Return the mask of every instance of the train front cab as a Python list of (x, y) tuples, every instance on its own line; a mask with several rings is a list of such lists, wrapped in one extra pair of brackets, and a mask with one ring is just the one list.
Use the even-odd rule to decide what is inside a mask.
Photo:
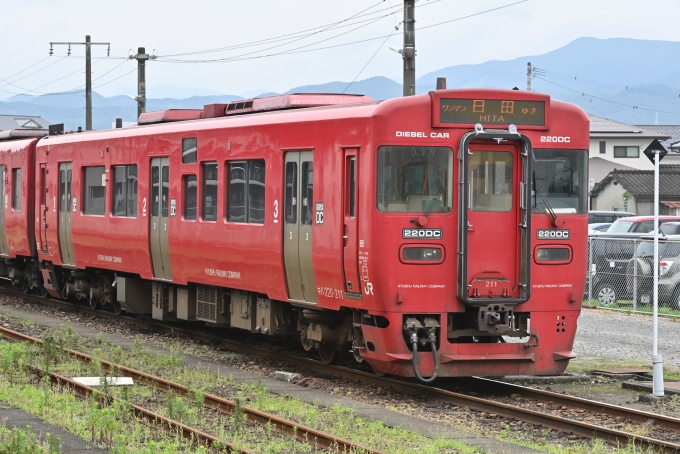
[[(361, 332), (368, 349), (363, 356), (378, 371), (417, 377), (423, 381), (435, 376), (549, 375), (563, 373), (571, 358), (584, 281), (587, 200), (586, 195), (588, 130), (587, 117), (577, 108), (553, 101), (551, 133), (570, 138), (570, 145), (545, 143), (550, 100), (547, 96), (528, 94), (546, 105), (545, 127), (519, 131), (512, 125), (474, 126), (450, 131), (452, 147), (387, 147), (378, 150), (377, 181), (378, 215), (403, 222), (400, 243), (387, 246), (393, 250), (398, 245), (399, 261), (392, 269), (395, 278), (381, 278), (379, 287), (389, 286), (395, 290), (382, 293), (386, 311), (375, 315), (370, 326), (363, 326)], [(407, 216), (395, 217), (392, 212), (411, 211)], [(390, 342), (401, 337), (404, 343)], [(390, 311), (396, 305), (400, 313)]]

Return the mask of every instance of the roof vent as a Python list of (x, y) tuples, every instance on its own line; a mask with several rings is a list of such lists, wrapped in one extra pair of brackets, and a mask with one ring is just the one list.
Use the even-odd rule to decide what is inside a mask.
[(360, 95), (315, 93), (309, 94), (297, 93), (245, 100), (234, 101), (228, 104), (225, 114), (226, 116), (241, 114), (302, 108), (325, 106), (362, 103), (373, 101), (371, 97)]
[(170, 110), (165, 110), (143, 113), (139, 116), (138, 123), (140, 125), (182, 121), (195, 120), (204, 118), (204, 110), (192, 109), (168, 109)]

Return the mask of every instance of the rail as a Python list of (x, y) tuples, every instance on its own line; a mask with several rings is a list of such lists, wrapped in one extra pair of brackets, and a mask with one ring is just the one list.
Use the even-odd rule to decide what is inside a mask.
[[(645, 449), (650, 448), (662, 452), (680, 453), (680, 444), (674, 443), (547, 413), (520, 407), (417, 383), (405, 380), (378, 376), (374, 374), (336, 365), (326, 365), (321, 362), (232, 340), (156, 322), (99, 311), (62, 301), (41, 298), (34, 295), (27, 295), (11, 290), (1, 290), (40, 302), (106, 318), (121, 319), (148, 330), (191, 339), (220, 346), (236, 352), (260, 356), (285, 362), (315, 372), (357, 382), (389, 388), (405, 394), (427, 397), (474, 410), (491, 413), (510, 418), (593, 439), (598, 439), (623, 446), (631, 442)], [(593, 412), (640, 422), (651, 420), (675, 432), (680, 432), (680, 419), (668, 417), (589, 400), (509, 384), (492, 380), (475, 378), (497, 389), (503, 389), (544, 401), (548, 400), (564, 402), (565, 406), (580, 408)]]

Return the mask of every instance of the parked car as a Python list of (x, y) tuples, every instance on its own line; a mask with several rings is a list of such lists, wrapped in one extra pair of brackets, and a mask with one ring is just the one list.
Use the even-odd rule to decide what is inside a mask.
[[(659, 237), (659, 276), (658, 285), (659, 305), (669, 307), (675, 310), (680, 310), (680, 235), (667, 235)], [(653, 302), (653, 236), (649, 235), (641, 238), (643, 240), (637, 245), (636, 257), (630, 260), (627, 269), (627, 292), (631, 295), (636, 296), (638, 304), (645, 305)]]
[(593, 236), (597, 235), (602, 232), (606, 232), (608, 229), (612, 224), (613, 223), (593, 223), (588, 225), (589, 230), (588, 234), (589, 236)]
[[(652, 232), (654, 225), (654, 216), (632, 216), (630, 217), (622, 218), (613, 222), (612, 226), (608, 229), (607, 233), (638, 233), (642, 234)], [(659, 223), (674, 222), (680, 222), (680, 216), (659, 216)]]
[(635, 213), (628, 212), (622, 211), (606, 211), (594, 210), (588, 212), (588, 223), (612, 223), (618, 219), (624, 217), (635, 216)]
[(680, 234), (680, 222), (663, 222), (665, 223), (660, 223), (659, 228), (661, 234), (668, 235), (673, 235)]

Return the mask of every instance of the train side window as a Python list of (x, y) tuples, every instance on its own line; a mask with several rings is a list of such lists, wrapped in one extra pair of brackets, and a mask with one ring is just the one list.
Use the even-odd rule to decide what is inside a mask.
[(169, 188), (169, 168), (166, 164), (162, 168), (162, 193), (161, 218), (168, 218), (168, 210)]
[(202, 176), (202, 196), (201, 219), (208, 221), (217, 221), (217, 194), (218, 172), (218, 166), (216, 162), (210, 162), (208, 163), (203, 163)]
[(182, 164), (195, 164), (197, 161), (197, 138), (186, 138), (182, 140)]
[(60, 170), (59, 199), (60, 197), (59, 212), (66, 212), (68, 209), (68, 205), (66, 197), (66, 170)]
[(349, 178), (348, 187), (349, 194), (348, 201), (349, 204), (348, 209), (348, 214), (350, 218), (356, 217), (356, 157), (350, 157), (348, 160), (349, 166), (348, 173), (349, 171), (348, 180)]
[(197, 202), (197, 179), (196, 175), (184, 175), (184, 208), (183, 212), (185, 220), (196, 220)]
[(313, 205), (313, 162), (302, 162), (302, 183), (301, 190), (302, 192), (301, 197), (302, 201), (301, 210), (301, 221), (302, 225), (311, 225), (314, 218)]
[(264, 224), (265, 198), (265, 164), (264, 160), (229, 162), (228, 167), (227, 183), (228, 187), (227, 208), (227, 221), (232, 222), (251, 223), (260, 224)]
[(13, 176), (12, 182), (13, 186), (13, 190), (12, 195), (13, 193), (12, 204), (12, 209), (17, 211), (21, 210), (21, 168), (17, 168), (12, 170)]
[(288, 162), (286, 166), (285, 210), (286, 224), (297, 224), (297, 163), (293, 162)]
[(152, 166), (151, 179), (151, 184), (152, 188), (151, 193), (151, 216), (158, 217), (159, 207), (159, 198), (160, 176), (160, 170), (158, 165)]
[(94, 167), (85, 167), (84, 170), (83, 201), (84, 199), (83, 213), (87, 215), (105, 215), (105, 166), (96, 166)]
[(248, 223), (264, 224), (265, 200), (265, 164), (263, 160), (249, 161), (248, 186)]
[(112, 194), (113, 199), (112, 214), (116, 216), (135, 217), (137, 213), (137, 165), (131, 165), (129, 166), (113, 166), (113, 178), (114, 184)]

